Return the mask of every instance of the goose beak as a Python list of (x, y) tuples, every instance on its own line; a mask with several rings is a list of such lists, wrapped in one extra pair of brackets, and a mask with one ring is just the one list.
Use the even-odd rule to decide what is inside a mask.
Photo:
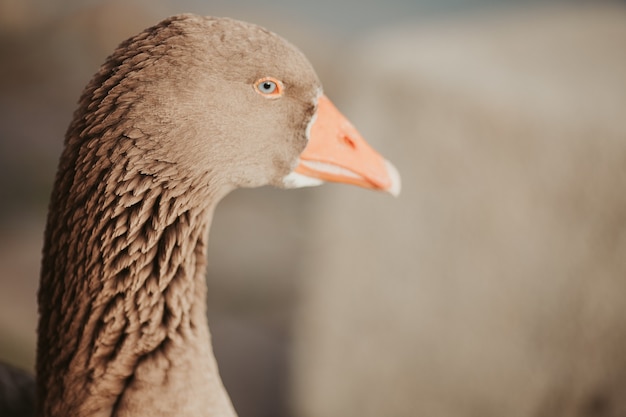
[(385, 191), (395, 196), (399, 195), (401, 187), (400, 175), (394, 166), (371, 147), (362, 137), (356, 129), (324, 94), (319, 98), (317, 116), (313, 123), (308, 145), (300, 156), (300, 161), (294, 171), (299, 174), (319, 180), (345, 183), (359, 186), (370, 189)]

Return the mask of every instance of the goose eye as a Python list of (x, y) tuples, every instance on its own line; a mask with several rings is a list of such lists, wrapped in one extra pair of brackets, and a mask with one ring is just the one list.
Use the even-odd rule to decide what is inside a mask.
[(266, 77), (257, 81), (254, 86), (256, 91), (261, 94), (269, 98), (276, 98), (282, 95), (282, 83), (278, 80), (271, 77)]
[(274, 93), (277, 87), (276, 83), (275, 83), (271, 81), (265, 81), (261, 83), (260, 83), (258, 87), (261, 92), (265, 94), (270, 94)]

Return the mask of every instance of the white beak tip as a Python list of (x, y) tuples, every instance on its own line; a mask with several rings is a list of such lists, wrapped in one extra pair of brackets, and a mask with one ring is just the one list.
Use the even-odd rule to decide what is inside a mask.
[(399, 173), (395, 166), (387, 160), (385, 160), (385, 164), (391, 181), (391, 184), (385, 191), (395, 197), (398, 197), (401, 191), (401, 178)]

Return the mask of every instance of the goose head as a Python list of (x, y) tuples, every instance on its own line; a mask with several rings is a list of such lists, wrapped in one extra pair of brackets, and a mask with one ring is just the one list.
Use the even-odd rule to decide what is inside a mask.
[(235, 188), (269, 185), (290, 188), (320, 184), (325, 181), (338, 181), (398, 194), (400, 187), (399, 175), (393, 166), (372, 149), (323, 93), (320, 81), (308, 60), (296, 47), (277, 35), (253, 24), (230, 19), (181, 15), (172, 18), (121, 45), (108, 61), (83, 99), (88, 110), (87, 131), (90, 125), (117, 131), (110, 136), (128, 138), (141, 153), (131, 164), (142, 173), (155, 176), (164, 181), (185, 179), (190, 184), (209, 184), (218, 198)]

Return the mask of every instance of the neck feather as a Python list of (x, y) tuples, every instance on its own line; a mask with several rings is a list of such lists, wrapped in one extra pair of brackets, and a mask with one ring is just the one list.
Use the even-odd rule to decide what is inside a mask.
[(156, 164), (149, 175), (130, 168), (137, 165), (127, 153), (114, 164), (85, 145), (78, 149), (67, 143), (53, 192), (46, 233), (39, 298), (40, 319), (37, 359), (39, 416), (86, 416), (185, 415), (194, 416), (235, 415), (221, 383), (211, 349), (205, 312), (206, 296), (205, 271), (207, 241), (211, 218), (217, 196), (212, 195), (210, 186), (183, 180), (168, 181), (174, 174), (160, 175), (175, 167)]

